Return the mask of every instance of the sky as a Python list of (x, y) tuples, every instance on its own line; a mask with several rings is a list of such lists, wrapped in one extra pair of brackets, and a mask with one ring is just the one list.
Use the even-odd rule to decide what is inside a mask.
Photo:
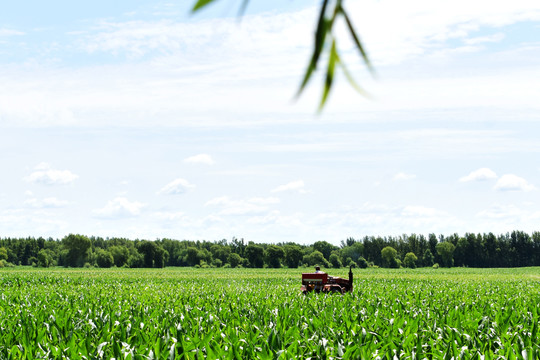
[(195, 1), (125, 0), (88, 2), (24, 0), (3, 4), (0, 22), (0, 237), (63, 237), (72, 232), (92, 236), (155, 239), (163, 238), (216, 241), (235, 237), (258, 243), (294, 242), (308, 245), (322, 239), (337, 245), (348, 237), (478, 233), (540, 230), (540, 3), (536, 0), (515, 0), (510, 2), (419, 0), (346, 0), (344, 4), (375, 68), (373, 76), (366, 68), (342, 23), (337, 23), (337, 45), (344, 63), (369, 96), (360, 96), (339, 71), (324, 111), (317, 113), (324, 78), (320, 68), (301, 97), (295, 97), (311, 53), (319, 1), (296, 0), (250, 1), (245, 15), (237, 17), (241, 1), (222, 0), (195, 14), (189, 12)]

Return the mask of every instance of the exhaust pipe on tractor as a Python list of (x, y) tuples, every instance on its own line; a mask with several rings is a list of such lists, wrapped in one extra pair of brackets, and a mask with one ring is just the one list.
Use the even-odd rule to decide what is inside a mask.
[(351, 264), (349, 271), (349, 281), (350, 289), (349, 291), (353, 292), (353, 277), (352, 266)]

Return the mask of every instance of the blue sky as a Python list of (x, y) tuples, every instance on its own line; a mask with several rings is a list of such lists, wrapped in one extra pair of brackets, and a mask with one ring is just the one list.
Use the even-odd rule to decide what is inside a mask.
[(240, 1), (225, 0), (198, 14), (190, 15), (191, 1), (166, 2), (139, 0), (81, 4), (67, 1), (20, 1), (7, 4), (0, 15), (0, 169), (0, 236), (49, 236), (60, 238), (70, 233), (152, 239), (160, 238), (220, 240), (235, 237), (258, 242), (296, 241), (303, 244), (325, 239), (336, 244), (349, 236), (480, 232), (537, 231), (540, 215), (539, 113), (540, 107), (540, 2), (523, 0), (497, 4), (485, 1), (345, 1), (347, 7), (375, 66), (377, 77), (370, 77), (345, 32), (339, 38), (339, 47), (348, 66), (373, 99), (360, 97), (340, 75), (323, 114), (316, 115), (322, 80), (319, 73), (299, 100), (293, 100), (309, 57), (318, 2), (300, 0), (271, 2), (252, 0), (241, 22), (236, 16)]

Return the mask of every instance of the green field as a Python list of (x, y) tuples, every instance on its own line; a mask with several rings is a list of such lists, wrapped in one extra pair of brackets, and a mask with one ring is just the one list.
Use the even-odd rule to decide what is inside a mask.
[[(353, 293), (344, 295), (299, 294), (301, 269), (203, 269), (181, 268), (151, 269), (63, 269), (7, 268), (0, 270), (0, 359), (160, 359), (175, 358), (198, 359), (291, 359), (295, 358), (394, 359), (540, 359), (540, 342), (538, 332), (540, 305), (540, 268), (500, 269), (432, 269), (400, 270), (378, 269), (355, 270), (355, 288)], [(347, 269), (328, 271), (333, 275), (346, 276)]]

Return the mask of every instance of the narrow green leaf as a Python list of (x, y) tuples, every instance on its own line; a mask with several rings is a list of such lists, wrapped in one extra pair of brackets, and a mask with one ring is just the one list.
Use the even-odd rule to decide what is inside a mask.
[(365, 63), (371, 73), (374, 74), (374, 68), (373, 68), (366, 51), (365, 51), (363, 46), (360, 40), (355, 31), (351, 21), (349, 17), (343, 8), (342, 7), (340, 11), (343, 16), (349, 29), (351, 35), (357, 47), (358, 48)]
[(367, 92), (361, 87), (360, 87), (351, 74), (345, 64), (338, 55), (337, 62), (337, 64), (340, 66), (348, 81), (355, 90), (361, 94), (366, 97), (371, 98), (371, 95)]
[(330, 51), (327, 70), (324, 88), (323, 93), (319, 107), (319, 113), (324, 106), (332, 86), (334, 77), (335, 67), (337, 60), (338, 56), (336, 48), (335, 38), (332, 42), (332, 46)]
[(195, 12), (211, 3), (215, 1), (216, 0), (198, 0), (195, 4), (192, 9), (192, 12)]
[(328, 0), (324, 0), (323, 4), (322, 4), (317, 25), (315, 36), (315, 45), (314, 47), (316, 51), (314, 53), (318, 52), (319, 53), (321, 51), (327, 31), (326, 25), (325, 15), (328, 3)]
[(299, 90), (297, 91), (296, 98), (300, 96), (311, 77), (313, 72), (316, 68), (316, 61), (314, 60), (314, 56), (313, 56), (307, 68), (301, 84)]
[(113, 352), (116, 358), (119, 359), (121, 358), (122, 354), (121, 349), (119, 343), (120, 342), (114, 342), (113, 345)]
[(325, 0), (321, 8), (318, 22), (315, 34), (315, 42), (313, 50), (313, 53), (299, 89), (296, 95), (296, 98), (300, 96), (311, 77), (313, 73), (317, 66), (320, 55), (324, 46), (325, 41), (327, 33), (327, 21), (325, 20), (325, 16), (328, 0)]
[(532, 331), (531, 332), (531, 338), (530, 336), (529, 340), (534, 339), (536, 339), (537, 334), (538, 330), (538, 321), (534, 319), (533, 322), (534, 322)]

